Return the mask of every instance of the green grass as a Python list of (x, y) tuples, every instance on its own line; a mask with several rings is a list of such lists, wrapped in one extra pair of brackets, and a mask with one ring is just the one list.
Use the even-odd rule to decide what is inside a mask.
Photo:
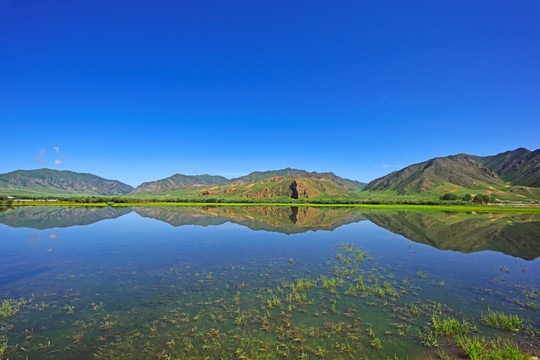
[(3, 354), (4, 356), (7, 351), (8, 347), (8, 338), (4, 335), (0, 335), (0, 359), (3, 359)]
[(26, 300), (21, 298), (21, 299), (4, 299), (0, 305), (0, 319), (4, 320), (12, 317), (18, 314), (19, 311), (22, 306), (26, 305)]
[(503, 342), (499, 339), (488, 341), (484, 338), (464, 336), (457, 336), (456, 338), (458, 345), (465, 353), (469, 359), (474, 360), (525, 360), (530, 358), (526, 355), (522, 354), (516, 345), (509, 341)]
[(460, 323), (456, 318), (442, 318), (435, 314), (432, 317), (432, 323), (434, 331), (437, 335), (452, 336), (462, 334), (467, 334), (470, 332), (475, 330), (475, 325), (463, 319)]
[(511, 315), (505, 314), (501, 312), (495, 312), (488, 308), (488, 313), (485, 317), (483, 313), (480, 320), (486, 325), (495, 328), (501, 329), (507, 332), (517, 332), (523, 329), (524, 327), (525, 320), (521, 317), (517, 315)]

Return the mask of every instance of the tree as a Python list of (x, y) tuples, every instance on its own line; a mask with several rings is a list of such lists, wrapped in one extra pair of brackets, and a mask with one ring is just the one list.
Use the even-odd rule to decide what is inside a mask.
[(440, 197), (440, 200), (451, 200), (453, 201), (458, 200), (458, 196), (456, 194), (450, 193), (446, 193)]
[(462, 200), (465, 201), (470, 202), (472, 199), (472, 195), (468, 193), (466, 195), (465, 193), (462, 197)]
[(476, 203), (487, 203), (493, 200), (494, 202), (495, 198), (485, 194), (478, 194), (474, 197), (473, 202)]

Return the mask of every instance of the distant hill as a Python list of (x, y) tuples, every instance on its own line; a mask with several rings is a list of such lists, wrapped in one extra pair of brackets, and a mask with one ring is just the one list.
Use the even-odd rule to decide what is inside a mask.
[(227, 184), (230, 180), (222, 176), (202, 175), (193, 176), (187, 175), (176, 174), (172, 176), (158, 181), (146, 182), (136, 187), (132, 192), (133, 194), (150, 193), (160, 192), (165, 190), (176, 189), (194, 186), (210, 186)]
[(540, 186), (540, 150), (532, 152), (526, 149), (519, 149), (503, 153), (494, 156), (482, 157), (463, 154), (435, 158), (421, 163), (411, 165), (401, 170), (393, 172), (369, 183), (364, 189), (370, 191), (394, 191), (400, 194), (419, 194), (436, 188), (449, 189), (455, 189), (446, 185), (451, 185), (463, 188), (480, 190), (487, 189), (495, 190), (504, 187), (506, 181), (513, 185), (520, 185), (532, 187)]
[(132, 187), (119, 181), (105, 179), (92, 174), (72, 172), (73, 171), (61, 171), (49, 169), (40, 169), (38, 170), (19, 170), (4, 174), (0, 174), (0, 191), (3, 193), (44, 194), (67, 195), (81, 194), (90, 195), (121, 195), (130, 193), (133, 189)]

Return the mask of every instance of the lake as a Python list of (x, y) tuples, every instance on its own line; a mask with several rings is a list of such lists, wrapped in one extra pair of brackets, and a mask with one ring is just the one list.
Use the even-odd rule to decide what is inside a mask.
[[(0, 357), (15, 359), (300, 359), (391, 359), (466, 358), (456, 339), (500, 339), (499, 345), (511, 341), (524, 353), (540, 355), (538, 293), (540, 286), (540, 213), (473, 213), (375, 210), (323, 207), (178, 207), (88, 208), (80, 207), (30, 206), (5, 209), (0, 214), (0, 297), (10, 314), (0, 318)], [(519, 316), (515, 326), (506, 330), (492, 321), (502, 314)], [(438, 325), (445, 321), (454, 324), (449, 331)]]

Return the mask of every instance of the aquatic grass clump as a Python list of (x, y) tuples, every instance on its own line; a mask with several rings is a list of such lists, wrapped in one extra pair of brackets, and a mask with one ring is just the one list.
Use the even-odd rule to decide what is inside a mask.
[(308, 291), (316, 285), (310, 280), (308, 279), (298, 279), (296, 283), (293, 288), (293, 292), (295, 290), (300, 292), (304, 292)]
[(337, 282), (336, 278), (331, 278), (323, 276), (321, 276), (320, 281), (321, 279), (322, 287), (325, 290), (335, 290), (337, 283)]
[(480, 320), (486, 325), (495, 328), (499, 328), (504, 331), (511, 332), (518, 332), (524, 328), (525, 320), (521, 317), (517, 315), (508, 315), (501, 312), (497, 312), (493, 311), (488, 307), (488, 315), (485, 317), (483, 313)]
[(395, 298), (399, 297), (399, 293), (395, 290), (390, 282), (386, 281), (383, 284), (384, 290), (386, 294)]
[(439, 347), (438, 341), (436, 336), (432, 329), (428, 326), (425, 326), (424, 331), (418, 330), (417, 336), (416, 336), (422, 345), (427, 348), (435, 348)]
[(441, 318), (439, 315), (433, 314), (432, 319), (432, 325), (434, 330), (437, 335), (441, 335), (450, 336), (462, 334), (467, 334), (472, 331), (476, 330), (476, 326), (463, 319), (461, 323), (456, 318)]
[(474, 360), (495, 360), (500, 359), (521, 360), (525, 360), (529, 358), (527, 355), (521, 353), (517, 345), (509, 341), (501, 342), (500, 338), (488, 342), (485, 338), (462, 336), (457, 336), (456, 339), (459, 347), (465, 352), (469, 359)]
[(8, 346), (8, 339), (6, 336), (2, 335), (0, 335), (0, 359), (3, 359), (3, 355), (7, 352)]
[(380, 341), (379, 337), (376, 337), (371, 340), (370, 341), (370, 346), (375, 349), (378, 350), (382, 350), (383, 346), (382, 345), (381, 339)]
[(3, 300), (1, 304), (0, 305), (0, 319), (4, 319), (4, 320), (14, 316), (17, 315), (20, 310), (20, 308), (27, 304), (27, 302), (24, 298), (20, 298), (18, 299), (9, 299)]

